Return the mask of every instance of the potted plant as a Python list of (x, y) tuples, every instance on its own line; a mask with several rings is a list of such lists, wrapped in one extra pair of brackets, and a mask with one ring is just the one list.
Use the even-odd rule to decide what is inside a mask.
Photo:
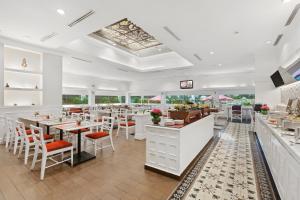
[(158, 125), (161, 120), (162, 113), (160, 109), (154, 109), (151, 111), (152, 121), (154, 125)]
[(261, 114), (266, 115), (269, 113), (267, 112), (271, 109), (266, 105), (268, 104), (264, 104), (263, 106), (262, 104), (261, 110)]

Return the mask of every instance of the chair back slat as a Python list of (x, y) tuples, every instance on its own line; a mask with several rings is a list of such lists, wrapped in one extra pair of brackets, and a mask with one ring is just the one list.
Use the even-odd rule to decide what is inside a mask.
[(114, 117), (103, 116), (102, 119), (101, 131), (108, 131), (110, 135), (111, 134), (112, 134), (114, 123), (114, 119), (115, 121)]
[(42, 147), (42, 148), (46, 150), (46, 143), (44, 138), (43, 129), (43, 128), (32, 125), (30, 125), (30, 129), (32, 134), (33, 139), (35, 143), (39, 143)]

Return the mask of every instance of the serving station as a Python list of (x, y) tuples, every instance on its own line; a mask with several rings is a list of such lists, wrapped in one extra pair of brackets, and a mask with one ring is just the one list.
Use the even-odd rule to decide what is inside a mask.
[(292, 200), (296, 200), (300, 199), (300, 144), (294, 144), (295, 140), (295, 136), (296, 132), (292, 131), (283, 130), (269, 120), (264, 116), (260, 114), (256, 114), (256, 132), (265, 156), (269, 166), (275, 183), (281, 198), (282, 199)]
[(171, 177), (180, 179), (189, 165), (205, 147), (214, 136), (214, 119), (213, 115), (210, 115), (186, 125), (163, 126), (161, 125), (146, 125), (146, 159), (145, 168), (160, 173), (164, 174)]

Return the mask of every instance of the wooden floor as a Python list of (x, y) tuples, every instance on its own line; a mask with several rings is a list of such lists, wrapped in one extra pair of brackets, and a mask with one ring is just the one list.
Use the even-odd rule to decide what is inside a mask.
[(17, 199), (36, 200), (34, 199), (43, 200), (54, 199), (65, 200), (69, 199), (76, 200), (92, 200), (96, 199), (107, 200), (114, 200), (118, 199), (127, 200), (134, 200), (138, 199), (145, 200), (151, 199), (156, 200), (165, 200), (175, 188), (178, 182), (174, 179), (168, 178), (150, 171), (144, 170), (145, 154), (145, 142), (134, 140), (132, 135), (128, 142), (122, 134), (119, 138), (114, 137), (116, 151), (114, 152), (110, 149), (106, 149), (98, 152), (96, 159), (72, 168), (64, 164), (47, 169), (44, 182), (39, 180), (39, 163), (33, 172), (29, 170), (30, 162), (26, 167), (23, 163), (23, 160), (18, 158), (11, 153), (7, 153), (3, 145), (0, 145), (0, 200), (13, 200)]

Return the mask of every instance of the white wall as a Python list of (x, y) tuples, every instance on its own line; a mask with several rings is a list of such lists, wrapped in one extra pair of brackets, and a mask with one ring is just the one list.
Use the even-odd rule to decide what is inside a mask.
[(0, 91), (0, 108), (4, 103), (4, 44), (2, 43), (0, 43), (0, 88), (1, 86)]
[[(161, 91), (166, 92), (169, 94), (173, 93), (174, 94), (189, 94), (198, 93), (209, 94), (215, 91), (222, 90), (225, 92), (235, 90), (246, 90), (254, 93), (254, 86), (253, 88), (254, 80), (254, 72), (250, 72), (248, 73), (222, 74), (213, 75), (187, 76), (168, 77), (164, 78), (152, 79), (148, 79), (140, 81), (135, 81), (131, 83), (130, 90), (131, 94), (155, 95), (159, 95)], [(181, 80), (186, 80), (188, 79), (194, 80), (194, 89), (190, 90), (181, 90), (179, 85)]]
[[(88, 94), (88, 90), (91, 89), (92, 85), (96, 86), (95, 87), (95, 90), (97, 95), (116, 95), (120, 94), (121, 95), (125, 95), (129, 88), (129, 82), (125, 81), (121, 81), (104, 79), (96, 77), (80, 75), (68, 73), (63, 73), (63, 80), (64, 94)], [(83, 88), (81, 89), (67, 89), (69, 88)]]
[(255, 69), (256, 67), (255, 75), (255, 91), (256, 103), (263, 103), (267, 104), (271, 106), (274, 106), (281, 103), (280, 89), (275, 87), (270, 77), (279, 67), (279, 62), (276, 49), (275, 51), (272, 46), (271, 46), (266, 49), (262, 49), (256, 53), (255, 58)]
[(43, 105), (47, 106), (50, 105), (58, 105), (56, 106), (62, 105), (62, 56), (55, 55), (47, 53), (44, 53), (43, 56)]

